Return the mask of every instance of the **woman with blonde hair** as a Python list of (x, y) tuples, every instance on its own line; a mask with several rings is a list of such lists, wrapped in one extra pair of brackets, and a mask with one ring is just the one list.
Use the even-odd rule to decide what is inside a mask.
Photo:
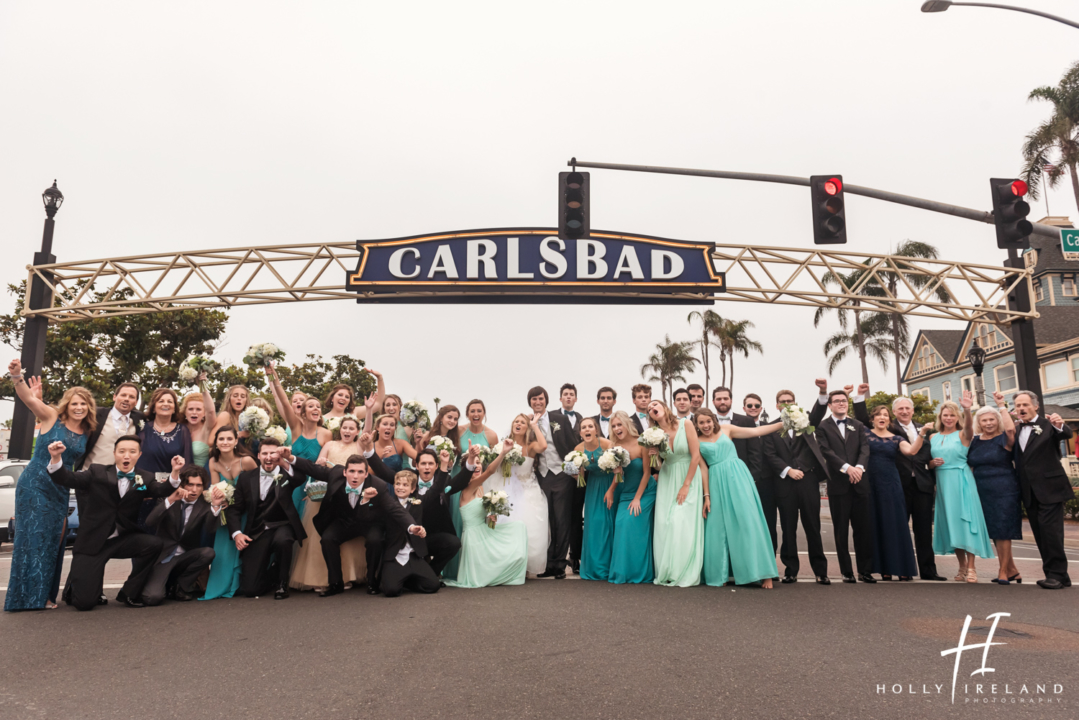
[(993, 540), (999, 559), (997, 583), (1004, 585), (1023, 582), (1012, 556), (1012, 540), (1022, 540), (1022, 518), (1020, 500), (1020, 486), (1013, 463), (1013, 450), (1016, 432), (1015, 424), (1008, 411), (1006, 402), (1002, 393), (996, 391), (993, 395), (997, 408), (986, 406), (979, 409), (974, 418), (975, 430), (979, 433), (971, 439), (967, 460), (975, 479), (989, 538)]
[(96, 404), (89, 391), (81, 387), (69, 387), (55, 408), (43, 402), (40, 378), (24, 378), (20, 361), (14, 359), (8, 366), (16, 393), (40, 423), (40, 433), (35, 444), (35, 454), (19, 478), (15, 491), (15, 516), (16, 532), (4, 608), (8, 611), (55, 609), (64, 553), (64, 540), (70, 492), (52, 481), (46, 467), (51, 461), (47, 446), (56, 441), (64, 442), (63, 464), (70, 468), (84, 454), (88, 437), (96, 428)]
[(962, 409), (954, 401), (946, 401), (940, 407), (935, 424), (936, 432), (930, 440), (937, 487), (933, 544), (934, 554), (944, 555), (954, 552), (959, 562), (959, 570), (955, 581), (974, 583), (978, 582), (974, 557), (993, 558), (994, 554), (986, 526), (975, 480), (967, 461), (968, 450), (973, 436), (973, 420), (970, 412), (973, 402), (971, 391), (964, 391), (961, 401)]
[[(249, 405), (251, 394), (248, 388), (243, 385), (233, 385), (226, 390), (221, 408), (217, 415), (213, 430), (215, 431), (225, 425), (230, 425), (235, 428), (239, 429), (239, 416)], [(247, 431), (238, 433), (242, 441), (248, 437)]]

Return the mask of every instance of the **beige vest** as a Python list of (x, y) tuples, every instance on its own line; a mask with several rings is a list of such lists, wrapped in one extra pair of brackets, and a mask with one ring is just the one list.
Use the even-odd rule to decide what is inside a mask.
[[(106, 416), (101, 432), (92, 450), (87, 456), (81, 469), (86, 470), (92, 464), (110, 465), (114, 464), (114, 452), (116, 440), (120, 436), (111, 417)], [(130, 422), (129, 433), (136, 431), (134, 422)]]

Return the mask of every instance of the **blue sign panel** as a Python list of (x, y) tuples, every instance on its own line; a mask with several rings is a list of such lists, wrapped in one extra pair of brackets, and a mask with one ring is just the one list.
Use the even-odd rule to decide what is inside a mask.
[(592, 231), (587, 239), (560, 240), (554, 228), (525, 228), (450, 232), (389, 240), (357, 241), (359, 259), (356, 270), (348, 275), (347, 286), (361, 302), (623, 302), (711, 304), (713, 294), (725, 291), (724, 274), (716, 270), (711, 257), (712, 245), (613, 232)]

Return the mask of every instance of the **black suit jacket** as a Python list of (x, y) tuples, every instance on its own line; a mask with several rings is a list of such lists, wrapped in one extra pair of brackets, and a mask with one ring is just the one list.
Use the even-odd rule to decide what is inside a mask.
[(638, 434), (643, 433), (646, 428), (644, 424), (640, 418), (637, 411), (635, 407), (630, 416), (637, 430)]
[(144, 500), (170, 495), (175, 489), (169, 481), (158, 482), (153, 473), (139, 470), (134, 471), (143, 481), (142, 490), (132, 484), (124, 496), (120, 496), (116, 466), (93, 464), (86, 470), (74, 472), (62, 466), (51, 475), (53, 481), (60, 485), (72, 488), (83, 493), (83, 501), (80, 514), (80, 526), (74, 547), (74, 553), (94, 555), (100, 552), (110, 535), (118, 528), (122, 535), (141, 532), (138, 526), (138, 515)]
[[(731, 438), (735, 445), (739, 457), (747, 466), (755, 481), (760, 482), (766, 475), (763, 459), (763, 443), (761, 438)], [(740, 427), (749, 428), (757, 427), (756, 422), (751, 418), (742, 414), (732, 413), (732, 424)]]
[[(406, 541), (410, 543), (413, 550), (419, 558), (423, 559), (428, 556), (428, 552), (425, 539), (411, 534), (407, 532), (408, 525), (403, 525), (396, 523), (389, 523), (386, 528), (385, 540), (384, 563), (396, 562), (396, 557)], [(422, 500), (415, 492), (409, 499), (407, 510), (401, 506), (400, 500), (394, 495), (393, 503), (403, 510), (410, 518), (410, 524), (423, 526), (423, 505)], [(412, 500), (419, 500), (419, 503), (413, 503)]]
[(843, 422), (849, 427), (842, 436), (833, 418), (829, 416), (816, 426), (816, 437), (827, 464), (829, 497), (843, 495), (850, 491), (858, 495), (867, 495), (870, 490), (865, 476), (859, 483), (851, 483), (847, 475), (840, 470), (844, 464), (867, 466), (870, 450), (865, 435), (865, 426), (855, 418), (846, 417)]
[[(930, 442), (927, 437), (923, 442), (922, 447), (916, 455), (912, 457), (906, 455), (901, 452), (896, 453), (896, 466), (904, 487), (911, 487), (923, 493), (933, 494), (935, 487), (935, 471), (928, 465), (932, 459)], [(862, 401), (854, 404), (854, 414), (856, 419), (868, 427), (871, 425), (866, 403)], [(910, 441), (902, 427), (893, 419), (888, 428), (889, 432), (893, 433), (903, 440)], [(912, 420), (912, 424), (916, 430), (920, 430), (922, 426)]]
[(1073, 431), (1066, 423), (1060, 432), (1040, 413), (1036, 421), (1036, 427), (1043, 431), (1039, 434), (1032, 428), (1025, 450), (1020, 448), (1018, 427), (1013, 452), (1024, 504), (1029, 505), (1032, 496), (1041, 504), (1051, 504), (1071, 500), (1075, 495), (1060, 460), (1059, 441), (1072, 437)]
[[(563, 458), (577, 446), (581, 441), (579, 433), (580, 420), (576, 423), (576, 428), (572, 427), (567, 417), (559, 410), (549, 410), (548, 417), (551, 427), (552, 440), (559, 457)], [(558, 430), (554, 428), (556, 424), (560, 426)]]
[(172, 555), (178, 546), (186, 550), (190, 550), (202, 547), (212, 547), (215, 533), (220, 524), (219, 517), (215, 516), (209, 503), (201, 496), (195, 500), (187, 523), (181, 536), (180, 529), (182, 521), (182, 502), (175, 502), (169, 508), (165, 507), (166, 498), (159, 499), (147, 518), (146, 523), (165, 543), (161, 554), (158, 559), (159, 562)]
[[(432, 486), (421, 496), (423, 511), (423, 525), (428, 533), (448, 533), (456, 535), (450, 512), (451, 503), (458, 500), (453, 496), (467, 487), (473, 474), (463, 465), (455, 475), (437, 469), (432, 479)], [(391, 484), (394, 473), (375, 454), (368, 461), (371, 473)]]
[[(792, 479), (789, 474), (785, 477), (779, 477), (787, 467), (803, 471), (812, 470), (817, 474), (818, 481), (828, 480), (827, 462), (814, 434), (807, 433), (790, 441), (786, 440), (784, 432), (780, 431), (762, 438), (767, 467), (774, 477), (775, 493), (777, 497), (786, 497), (793, 489), (793, 484), (805, 481)], [(805, 440), (816, 461), (813, 467), (805, 467), (798, 459), (795, 443), (799, 443)]]
[[(260, 503), (260, 468), (240, 472), (236, 482), (233, 504), (225, 510), (228, 530), (231, 535), (237, 531), (253, 538), (262, 530), (256, 527), (256, 509)], [(306, 482), (307, 478), (294, 468), (291, 476), (280, 468), (281, 482), (273, 485), (267, 493), (275, 495), (275, 502), (281, 507), (298, 540), (302, 543), (306, 536), (301, 519), (292, 501), (292, 491)], [(246, 511), (248, 515), (246, 525), (241, 526), (241, 518)]]
[(354, 509), (348, 499), (344, 465), (328, 468), (317, 465), (303, 458), (296, 457), (293, 467), (295, 472), (327, 483), (327, 490), (318, 512), (312, 522), (320, 534), (325, 532), (332, 522), (339, 519), (359, 526), (403, 524), (405, 529), (413, 523), (410, 517), (400, 506), (387, 483), (369, 472), (361, 489), (374, 488), (379, 492), (373, 502), (365, 504), (359, 501)]
[[(96, 412), (97, 424), (97, 428), (89, 435), (83, 456), (76, 461), (75, 466), (79, 466), (90, 455), (100, 436), (105, 423), (113, 407), (99, 407)], [(138, 434), (137, 424), (145, 419), (145, 415), (141, 412), (137, 410), (133, 410), (128, 414), (132, 421), (132, 426), (130, 430), (130, 434)]]

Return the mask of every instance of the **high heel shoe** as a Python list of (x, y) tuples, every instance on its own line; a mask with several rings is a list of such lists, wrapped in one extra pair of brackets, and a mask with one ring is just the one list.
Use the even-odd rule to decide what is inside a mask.
[(978, 583), (978, 577), (976, 571), (972, 569), (967, 570), (966, 577), (966, 582), (971, 583)]
[(1015, 582), (1018, 584), (1022, 584), (1022, 579), (1018, 573), (1008, 578), (1009, 583), (1011, 582)]
[(960, 568), (959, 571), (955, 577), (954, 580), (958, 582), (964, 582), (966, 578), (966, 571), (964, 568)]

